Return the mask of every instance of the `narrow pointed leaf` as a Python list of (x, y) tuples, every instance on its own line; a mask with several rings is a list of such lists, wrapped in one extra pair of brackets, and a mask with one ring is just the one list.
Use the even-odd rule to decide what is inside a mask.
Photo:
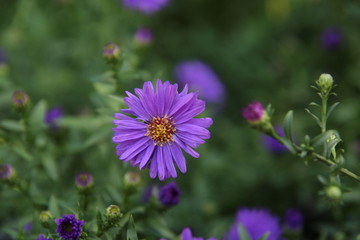
[(291, 109), (286, 115), (283, 122), (284, 129), (285, 135), (287, 138), (288, 139), (292, 142), (292, 126), (293, 116), (293, 112)]
[(131, 215), (129, 219), (127, 231), (127, 232), (126, 236), (127, 235), (126, 239), (129, 240), (138, 240), (138, 237), (135, 229), (135, 225), (132, 215)]
[(248, 233), (246, 229), (244, 228), (242, 224), (239, 224), (238, 229), (240, 237), (241, 240), (251, 240), (251, 238)]
[(268, 237), (270, 233), (268, 232), (265, 233), (265, 234), (261, 236), (258, 240), (267, 240)]
[(321, 122), (317, 116), (312, 113), (309, 109), (305, 108), (306, 112), (312, 116), (315, 120), (316, 122), (319, 126), (320, 128), (321, 126)]
[(325, 132), (318, 135), (311, 140), (311, 145), (314, 147), (321, 145), (323, 145), (326, 141), (327, 140), (333, 135), (335, 135), (338, 139), (339, 137), (339, 135), (337, 131), (335, 130), (329, 130)]
[(333, 104), (329, 109), (327, 113), (327, 117), (326, 115), (327, 119), (330, 115), (339, 104), (341, 102), (337, 102)]

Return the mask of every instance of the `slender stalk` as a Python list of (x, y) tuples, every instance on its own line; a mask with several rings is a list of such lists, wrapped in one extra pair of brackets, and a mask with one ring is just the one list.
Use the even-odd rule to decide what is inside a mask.
[(115, 91), (116, 93), (120, 93), (121, 92), (121, 88), (119, 75), (118, 71), (119, 66), (119, 62), (118, 61), (114, 61), (111, 65), (112, 65), (112, 69), (113, 77), (115, 81)]
[(322, 103), (321, 108), (321, 131), (323, 134), (326, 130), (327, 114), (327, 106), (328, 96), (327, 94), (325, 95), (321, 95), (321, 99)]

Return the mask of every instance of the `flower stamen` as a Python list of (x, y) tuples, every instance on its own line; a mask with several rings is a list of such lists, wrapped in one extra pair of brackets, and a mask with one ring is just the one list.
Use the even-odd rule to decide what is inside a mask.
[(147, 132), (144, 136), (149, 136), (154, 142), (155, 145), (163, 146), (164, 144), (169, 142), (170, 141), (174, 141), (173, 136), (176, 131), (175, 125), (174, 127), (175, 122), (165, 115), (164, 117), (153, 117), (153, 119), (148, 123), (147, 128)]

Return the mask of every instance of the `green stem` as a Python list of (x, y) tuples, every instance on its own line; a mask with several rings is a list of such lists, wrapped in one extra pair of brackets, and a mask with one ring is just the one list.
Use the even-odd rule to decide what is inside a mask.
[(115, 91), (117, 94), (121, 93), (122, 89), (121, 88), (119, 75), (118, 71), (119, 65), (119, 61), (115, 61), (111, 63), (112, 67), (113, 77), (115, 81)]
[(327, 107), (328, 95), (321, 95), (322, 104), (321, 109), (321, 131), (323, 134), (326, 130), (327, 114)]

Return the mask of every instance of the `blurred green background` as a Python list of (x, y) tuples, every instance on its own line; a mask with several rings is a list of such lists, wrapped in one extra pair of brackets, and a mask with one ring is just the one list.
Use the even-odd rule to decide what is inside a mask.
[[(338, 129), (344, 141), (341, 146), (346, 150), (347, 166), (355, 171), (360, 171), (358, 164), (359, 154), (354, 147), (360, 138), (360, 97), (360, 5), (357, 1), (323, 0), (264, 0), (259, 1), (173, 0), (166, 8), (150, 17), (127, 9), (117, 0), (100, 1), (96, 0), (1, 0), (0, 15), (0, 48), (6, 52), (9, 79), (14, 89), (26, 90), (34, 103), (44, 98), (49, 106), (59, 105), (63, 107), (66, 115), (94, 114), (96, 106), (93, 96), (93, 83), (98, 81), (109, 68), (102, 58), (102, 46), (108, 42), (115, 42), (120, 46), (125, 63), (136, 65), (137, 73), (124, 75), (124, 85), (129, 90), (141, 86), (141, 82), (158, 78), (175, 82), (173, 68), (180, 60), (199, 59), (210, 65), (221, 79), (227, 91), (227, 99), (223, 109), (213, 115), (212, 138), (200, 148), (201, 158), (197, 159), (188, 158), (188, 173), (176, 179), (183, 192), (181, 204), (166, 213), (169, 228), (178, 234), (184, 226), (191, 226), (198, 236), (221, 237), (233, 220), (236, 210), (242, 206), (267, 208), (281, 218), (288, 207), (298, 207), (304, 213), (305, 221), (303, 239), (318, 239), (320, 235), (334, 236), (336, 232), (344, 232), (349, 239), (359, 233), (360, 225), (360, 187), (350, 180), (344, 179), (352, 188), (342, 207), (328, 207), (317, 193), (323, 189), (317, 178), (317, 174), (328, 173), (326, 167), (316, 163), (305, 166), (303, 162), (290, 154), (273, 154), (261, 144), (259, 133), (251, 129), (241, 117), (241, 108), (251, 101), (260, 100), (266, 105), (271, 103), (275, 109), (274, 122), (280, 124), (286, 112), (292, 108), (295, 112), (295, 134), (301, 142), (305, 134), (316, 135), (319, 131), (314, 122), (304, 109), (312, 101), (318, 100), (315, 91), (310, 87), (322, 72), (331, 73), (335, 80), (338, 96), (331, 101), (341, 101), (329, 124), (329, 128)], [(100, 149), (78, 152), (68, 159), (68, 166), (59, 170), (63, 183), (71, 187), (74, 173), (82, 167), (95, 171), (100, 184), (108, 184), (106, 176), (111, 166), (123, 165), (115, 157), (109, 124), (101, 126), (108, 129), (108, 140), (103, 143), (101, 162), (96, 162)], [(133, 35), (139, 26), (150, 27), (154, 33), (154, 41), (151, 46), (138, 52), (133, 49)], [(335, 48), (327, 48), (322, 41), (323, 32), (330, 28), (338, 29), (340, 41)], [(5, 92), (2, 98), (0, 117), (11, 114), (10, 92)], [(21, 169), (21, 161), (14, 156), (13, 164)], [(3, 208), (1, 216), (10, 214), (10, 210)], [(69, 172), (70, 166), (74, 160), (78, 164)], [(116, 171), (109, 176), (116, 180)], [(146, 172), (143, 179), (149, 179)]]

